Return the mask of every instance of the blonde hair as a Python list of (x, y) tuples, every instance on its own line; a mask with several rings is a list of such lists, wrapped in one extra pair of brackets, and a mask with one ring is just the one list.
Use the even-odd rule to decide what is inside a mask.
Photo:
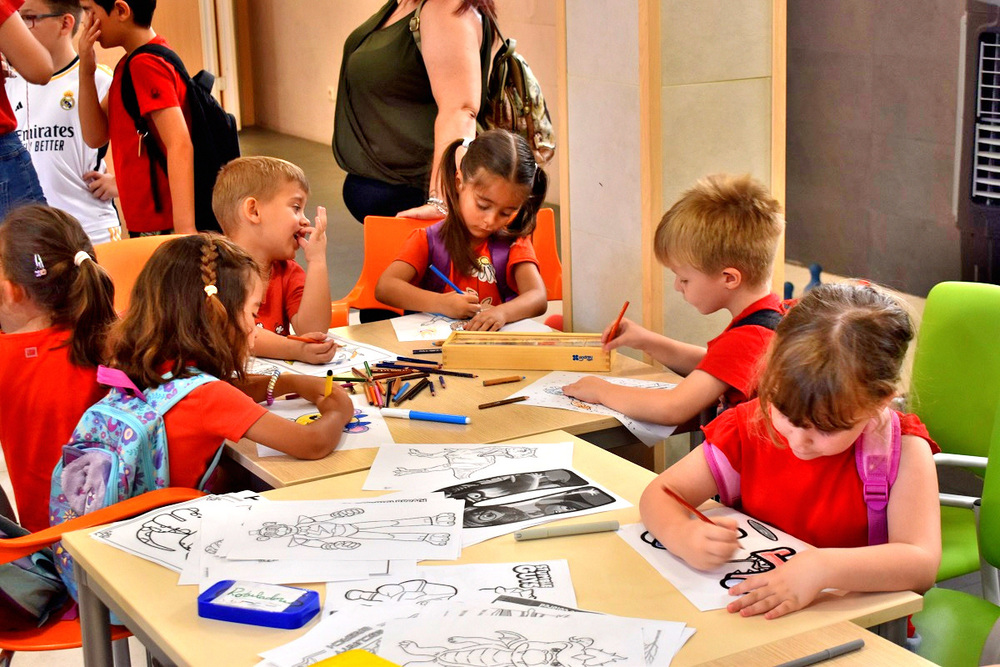
[(657, 259), (663, 264), (686, 265), (704, 273), (716, 273), (728, 267), (738, 269), (749, 286), (765, 285), (772, 270), (778, 243), (784, 226), (780, 205), (762, 184), (747, 175), (737, 176), (717, 174), (705, 177), (684, 193), (662, 218), (655, 233), (654, 246)]
[(861, 419), (872, 416), (899, 390), (902, 366), (908, 345), (914, 334), (911, 318), (899, 299), (879, 288), (864, 284), (823, 284), (812, 289), (784, 316), (778, 326), (765, 359), (758, 389), (761, 417), (772, 432), (769, 406), (773, 406), (793, 424), (802, 428), (813, 427), (825, 432), (850, 429)]
[(280, 188), (289, 183), (297, 183), (308, 195), (309, 191), (309, 183), (302, 169), (290, 162), (277, 158), (265, 156), (253, 156), (234, 159), (222, 167), (218, 175), (212, 194), (212, 209), (224, 232), (230, 234), (239, 220), (239, 208), (245, 199), (252, 197), (260, 201), (267, 201), (276, 196)]

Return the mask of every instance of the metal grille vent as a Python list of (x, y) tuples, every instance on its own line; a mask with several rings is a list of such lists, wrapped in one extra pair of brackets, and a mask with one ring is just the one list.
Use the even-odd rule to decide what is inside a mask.
[(1000, 33), (985, 32), (980, 35), (979, 48), (979, 74), (977, 82), (977, 115), (975, 127), (975, 136), (974, 171), (972, 193), (973, 201), (983, 204), (1000, 206)]

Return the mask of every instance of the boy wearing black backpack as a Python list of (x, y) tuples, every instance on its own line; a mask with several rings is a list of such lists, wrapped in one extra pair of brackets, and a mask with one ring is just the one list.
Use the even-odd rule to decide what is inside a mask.
[(675, 289), (703, 315), (727, 309), (734, 318), (726, 329), (704, 347), (680, 342), (648, 330), (627, 319), (622, 320), (616, 336), (610, 326), (602, 338), (606, 350), (624, 346), (642, 350), (684, 378), (672, 391), (622, 386), (589, 376), (563, 388), (564, 394), (588, 402), (601, 403), (632, 418), (662, 424), (682, 424), (720, 401), (723, 410), (756, 395), (757, 367), (767, 349), (783, 310), (781, 299), (769, 290), (773, 265), (784, 224), (780, 206), (763, 185), (747, 176), (714, 175), (703, 179), (682, 195), (664, 216), (656, 230), (654, 244), (657, 259), (675, 273)]
[[(81, 76), (79, 105), (83, 137), (88, 146), (103, 145), (110, 137), (123, 215), (131, 236), (220, 230), (211, 210), (211, 191), (219, 167), (239, 153), (234, 119), (219, 108), (210, 95), (212, 76), (201, 73), (192, 82), (179, 59), (150, 27), (157, 0), (80, 0), (86, 16), (79, 44)], [(116, 65), (110, 91), (101, 101), (92, 80), (96, 66), (94, 42), (105, 48), (123, 47), (127, 55)]]

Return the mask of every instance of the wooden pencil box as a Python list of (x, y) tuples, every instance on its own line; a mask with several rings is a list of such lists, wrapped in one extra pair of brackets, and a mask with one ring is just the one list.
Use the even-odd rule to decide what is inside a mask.
[(602, 350), (601, 334), (552, 332), (548, 333), (516, 333), (455, 331), (443, 342), (443, 365), (447, 368), (553, 370), (604, 372), (610, 371), (612, 353)]

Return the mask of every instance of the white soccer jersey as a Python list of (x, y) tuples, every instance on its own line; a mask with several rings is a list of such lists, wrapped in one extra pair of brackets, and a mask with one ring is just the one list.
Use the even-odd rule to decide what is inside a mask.
[[(94, 244), (121, 239), (121, 228), (117, 213), (111, 201), (105, 202), (92, 196), (82, 175), (93, 170), (105, 172), (104, 150), (91, 149), (83, 141), (77, 104), (79, 93), (79, 60), (75, 59), (70, 65), (54, 75), (46, 85), (34, 85), (15, 75), (5, 79), (6, 92), (17, 120), (17, 133), (30, 154), (41, 185), (49, 205), (63, 209), (77, 218)], [(95, 77), (99, 99), (103, 99), (111, 85), (112, 73), (108, 68), (99, 65)]]

